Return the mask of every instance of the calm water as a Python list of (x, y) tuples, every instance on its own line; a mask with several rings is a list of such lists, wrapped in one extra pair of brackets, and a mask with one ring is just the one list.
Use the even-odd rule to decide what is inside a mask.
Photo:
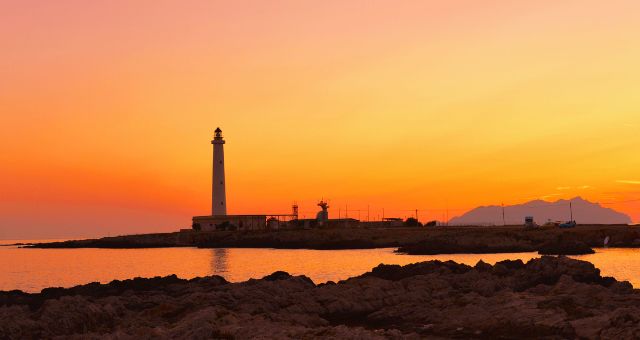
[[(37, 292), (46, 287), (67, 287), (97, 281), (105, 283), (115, 279), (161, 276), (175, 274), (182, 278), (190, 278), (215, 274), (223, 276), (230, 281), (242, 281), (252, 278), (260, 278), (278, 270), (283, 270), (295, 275), (306, 275), (316, 283), (341, 280), (364, 273), (380, 263), (400, 265), (429, 260), (450, 260), (475, 266), (480, 259), (490, 264), (507, 259), (520, 259), (524, 261), (537, 257), (537, 253), (491, 254), (464, 254), (421, 256), (399, 255), (393, 253), (394, 248), (362, 250), (300, 250), (227, 248), (223, 249), (171, 248), (147, 249), (26, 249), (4, 245), (0, 250), (0, 291), (17, 289), (29, 292)], [(636, 288), (640, 286), (640, 249), (603, 249), (594, 254), (574, 257), (591, 262), (601, 269), (603, 275), (615, 277), (619, 280), (629, 280)]]

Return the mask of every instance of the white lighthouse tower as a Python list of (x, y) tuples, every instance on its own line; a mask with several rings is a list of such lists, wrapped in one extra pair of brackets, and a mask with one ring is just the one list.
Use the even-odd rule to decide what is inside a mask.
[(224, 149), (223, 149), (225, 142), (222, 136), (222, 130), (218, 127), (215, 131), (214, 139), (210, 142), (213, 144), (213, 171), (212, 194), (212, 215), (217, 216), (227, 215), (226, 193), (225, 188), (226, 183), (225, 179), (224, 160)]

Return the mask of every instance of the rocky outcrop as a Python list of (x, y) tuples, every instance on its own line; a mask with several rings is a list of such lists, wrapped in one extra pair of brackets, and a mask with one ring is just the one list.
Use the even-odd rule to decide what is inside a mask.
[(249, 248), (312, 249), (356, 249), (400, 247), (399, 252), (411, 254), (488, 253), (526, 252), (538, 251), (542, 245), (553, 243), (583, 243), (590, 247), (602, 247), (605, 238), (610, 237), (609, 247), (640, 247), (640, 228), (632, 226), (581, 226), (569, 229), (549, 228), (534, 228), (528, 229), (521, 226), (493, 227), (440, 227), (418, 228), (350, 228), (328, 229), (263, 231), (230, 231), (196, 232), (189, 231), (177, 233), (120, 236), (91, 240), (83, 240), (36, 244), (31, 247), (44, 248), (143, 248), (181, 246), (192, 246), (208, 248), (236, 247)]
[(93, 284), (67, 289), (48, 289), (39, 294), (4, 292), (0, 294), (0, 334), (9, 339), (52, 338), (304, 338), (534, 338), (588, 338), (619, 339), (640, 337), (640, 294), (629, 283), (603, 277), (592, 264), (567, 258), (544, 257), (524, 263), (520, 261), (504, 261), (492, 266), (482, 262), (473, 267), (452, 262), (424, 262), (405, 266), (380, 265), (364, 275), (339, 282), (316, 285), (303, 275), (295, 277), (283, 272), (277, 272), (262, 279), (231, 284), (216, 276), (183, 281), (173, 276), (163, 278), (116, 281), (105, 285)]
[(538, 253), (542, 255), (579, 255), (592, 254), (596, 252), (584, 243), (573, 240), (568, 241), (554, 241), (546, 243), (542, 245), (538, 248)]
[(634, 226), (578, 226), (570, 229), (562, 229), (551, 227), (539, 228), (507, 227), (458, 227), (439, 233), (433, 232), (427, 239), (400, 246), (397, 252), (415, 255), (427, 255), (453, 253), (484, 253), (539, 252), (543, 254), (570, 255), (588, 254), (593, 253), (592, 248), (603, 247), (605, 239), (609, 238), (608, 246), (613, 247), (639, 247), (640, 229)]
[(180, 231), (171, 233), (165, 233), (143, 234), (130, 235), (107, 237), (96, 239), (70, 240), (66, 241), (30, 244), (26, 247), (41, 248), (109, 248), (113, 249), (136, 248), (156, 248), (171, 247), (192, 246), (193, 244), (182, 240)]

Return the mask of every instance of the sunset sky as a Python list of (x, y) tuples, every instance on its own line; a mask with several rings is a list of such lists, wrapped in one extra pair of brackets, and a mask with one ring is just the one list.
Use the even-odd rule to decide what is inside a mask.
[(0, 238), (83, 237), (173, 230), (190, 227), (192, 216), (210, 213), (211, 138), (217, 125), (224, 130), (229, 213), (287, 213), (295, 199), (306, 218), (317, 212), (316, 201), (329, 198), (332, 218), (346, 206), (364, 218), (369, 205), (371, 219), (379, 215), (405, 217), (418, 208), (421, 220), (449, 218), (479, 205), (520, 203), (535, 199), (555, 200), (580, 196), (626, 213), (640, 223), (640, 53), (640, 2), (636, 0), (500, 1), (346, 1), (44, 1), (7, 1), (0, 4)]

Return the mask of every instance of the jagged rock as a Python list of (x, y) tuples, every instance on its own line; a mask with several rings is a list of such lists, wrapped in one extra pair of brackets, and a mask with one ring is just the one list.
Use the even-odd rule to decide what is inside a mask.
[(554, 241), (546, 243), (539, 247), (538, 253), (542, 255), (579, 255), (592, 254), (596, 252), (585, 243), (573, 240), (569, 240), (567, 241)]
[(6, 339), (56, 338), (324, 338), (380, 339), (457, 338), (603, 338), (607, 339), (636, 338), (640, 335), (640, 293), (628, 283), (601, 276), (599, 270), (589, 263), (566, 258), (547, 256), (524, 263), (520, 261), (503, 261), (492, 266), (481, 261), (473, 267), (452, 262), (431, 261), (404, 266), (379, 265), (370, 272), (341, 282), (316, 285), (306, 277), (277, 272), (260, 279), (239, 283), (229, 283), (217, 276), (185, 280), (172, 276), (161, 278), (114, 281), (108, 284), (91, 284), (65, 289), (47, 289), (39, 294), (28, 294), (16, 291), (0, 293), (0, 335)]

